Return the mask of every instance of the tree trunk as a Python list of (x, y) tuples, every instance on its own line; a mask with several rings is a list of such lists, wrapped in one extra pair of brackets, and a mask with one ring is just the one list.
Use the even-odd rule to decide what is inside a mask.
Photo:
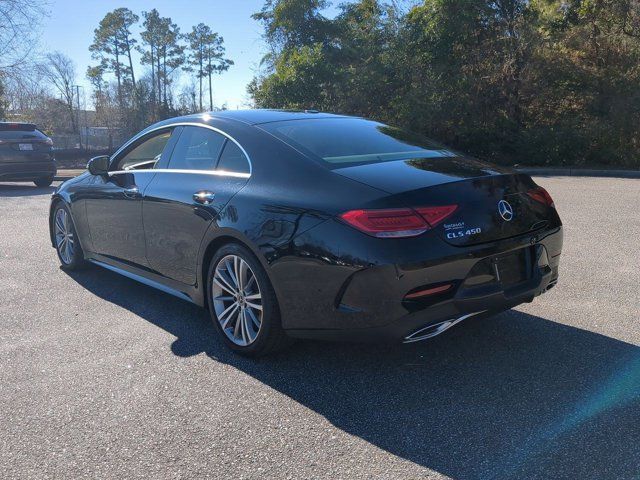
[(167, 92), (168, 77), (167, 79), (166, 54), (166, 45), (163, 51), (163, 100), (165, 111), (169, 110), (168, 109)]
[(69, 113), (71, 122), (72, 132), (75, 133), (79, 133), (78, 131), (78, 127), (76, 124), (76, 120), (73, 109), (73, 97), (68, 104), (67, 106), (69, 110)]
[(118, 100), (119, 106), (121, 109), (123, 105), (122, 96), (122, 87), (120, 67), (119, 56), (120, 56), (117, 39), (116, 39), (114, 43), (115, 63), (115, 73), (117, 81), (117, 86)]
[(157, 89), (158, 95), (157, 99), (158, 105), (159, 107), (161, 103), (160, 91), (161, 93), (161, 68), (160, 55), (159, 48), (156, 54), (156, 60), (157, 64), (156, 68), (157, 74)]
[(156, 95), (155, 72), (155, 65), (154, 48), (154, 44), (152, 43), (150, 44), (151, 72), (151, 76), (152, 86), (151, 93), (152, 113), (154, 120), (157, 119), (156, 114)]
[(136, 84), (132, 61), (130, 45), (128, 35), (126, 38), (126, 43), (127, 53), (130, 70), (133, 88), (135, 92), (136, 89)]
[(203, 87), (202, 83), (203, 79), (203, 51), (200, 47), (199, 64), (199, 110), (202, 111), (203, 109)]
[(209, 52), (208, 63), (208, 76), (209, 96), (209, 100), (210, 106), (209, 111), (213, 111), (212, 90), (212, 78), (211, 61), (211, 57)]

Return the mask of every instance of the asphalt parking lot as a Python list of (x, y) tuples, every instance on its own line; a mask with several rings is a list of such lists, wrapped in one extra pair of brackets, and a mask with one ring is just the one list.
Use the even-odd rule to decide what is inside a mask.
[(640, 475), (640, 180), (568, 177), (536, 179), (551, 192), (565, 224), (565, 242), (559, 286), (531, 303), (487, 320), (465, 322), (428, 342), (404, 346), (356, 345), (301, 342), (280, 355), (255, 361), (239, 358), (226, 350), (201, 309), (98, 267), (71, 275), (61, 271), (47, 235), (47, 211), (51, 189), (39, 189), (26, 184), (0, 184), (0, 477), (9, 478), (276, 478), (634, 479)]

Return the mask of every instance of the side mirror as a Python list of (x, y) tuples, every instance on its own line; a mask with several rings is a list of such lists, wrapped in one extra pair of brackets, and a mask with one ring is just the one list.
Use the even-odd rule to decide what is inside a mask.
[(110, 156), (106, 155), (94, 157), (88, 161), (87, 168), (91, 175), (107, 175), (110, 163)]

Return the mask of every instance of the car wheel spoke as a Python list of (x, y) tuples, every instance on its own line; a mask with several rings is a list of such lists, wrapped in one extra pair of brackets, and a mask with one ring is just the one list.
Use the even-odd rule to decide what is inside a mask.
[(255, 282), (255, 277), (252, 273), (249, 279), (246, 283), (244, 287), (245, 292), (249, 292), (251, 288)]
[(244, 290), (247, 283), (248, 265), (244, 260), (238, 258), (238, 266), (237, 264), (238, 270), (237, 269), (238, 286), (239, 290)]
[(227, 272), (231, 278), (235, 290), (237, 291), (238, 287), (238, 280), (235, 274), (233, 263), (233, 260), (227, 260), (225, 263), (226, 268)]
[(251, 309), (247, 309), (248, 315), (250, 316), (253, 323), (256, 327), (257, 330), (259, 330), (261, 323), (253, 312), (253, 310)]
[(218, 275), (214, 277), (214, 283), (218, 285), (221, 289), (233, 295), (236, 293), (235, 291), (226, 281), (221, 275)]
[(257, 304), (250, 302), (247, 301), (246, 303), (248, 307), (249, 307), (256, 310), (262, 311), (262, 305)]
[(241, 332), (242, 326), (241, 315), (242, 311), (241, 309), (237, 312), (234, 331), (233, 333), (235, 338), (240, 339), (242, 335)]
[[(56, 214), (55, 223), (57, 228), (59, 232), (63, 233), (65, 230), (63, 221), (61, 217), (62, 217), (62, 215)], [(62, 210), (59, 210), (58, 213), (62, 212)]]
[(230, 301), (235, 302), (235, 297), (232, 295), (222, 295), (215, 297), (214, 300), (223, 301)]
[(234, 314), (239, 307), (238, 307), (237, 303), (234, 302), (218, 317), (224, 330), (227, 326), (229, 322), (234, 316)]

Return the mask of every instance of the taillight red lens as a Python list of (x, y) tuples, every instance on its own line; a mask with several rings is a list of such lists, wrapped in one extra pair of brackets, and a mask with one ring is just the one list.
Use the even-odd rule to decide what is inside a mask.
[(527, 194), (532, 198), (538, 202), (546, 205), (550, 207), (554, 207), (554, 202), (552, 198), (548, 192), (544, 188), (540, 187), (537, 187), (528, 191)]
[(416, 210), (429, 224), (432, 227), (436, 225), (441, 222), (455, 212), (457, 205), (446, 205), (448, 206), (425, 207), (416, 208)]
[(419, 235), (427, 230), (429, 226), (416, 212), (411, 209), (404, 209), (361, 210), (354, 210), (343, 213), (340, 218), (350, 225), (365, 233), (376, 237), (385, 238), (409, 237)]
[(429, 207), (394, 209), (368, 210), (354, 210), (341, 214), (340, 218), (350, 225), (367, 234), (381, 238), (396, 238), (416, 236), (423, 233), (449, 216), (457, 209), (457, 205), (448, 205), (450, 206)]

